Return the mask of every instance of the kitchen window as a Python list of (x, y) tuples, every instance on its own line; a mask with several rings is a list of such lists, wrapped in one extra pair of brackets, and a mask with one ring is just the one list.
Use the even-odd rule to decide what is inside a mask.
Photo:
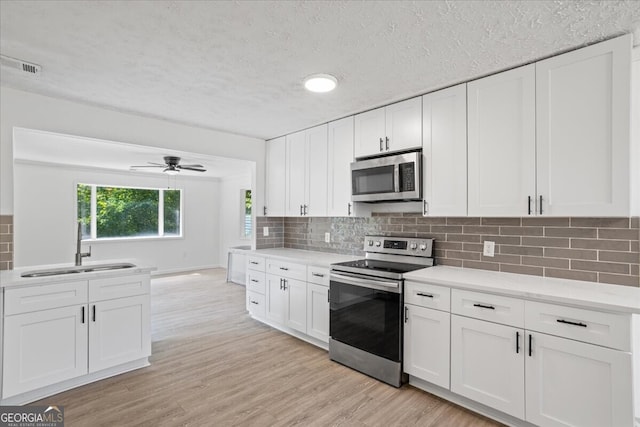
[(82, 222), (82, 240), (88, 240), (160, 237), (182, 237), (182, 189), (161, 189), (109, 186), (104, 186), (92, 184), (77, 184), (77, 219)]

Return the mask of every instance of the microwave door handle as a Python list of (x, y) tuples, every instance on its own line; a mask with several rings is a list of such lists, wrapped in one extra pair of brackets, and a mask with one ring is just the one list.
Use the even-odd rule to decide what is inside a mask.
[(400, 191), (400, 173), (399, 164), (395, 163), (397, 164), (394, 164), (394, 192), (399, 193)]

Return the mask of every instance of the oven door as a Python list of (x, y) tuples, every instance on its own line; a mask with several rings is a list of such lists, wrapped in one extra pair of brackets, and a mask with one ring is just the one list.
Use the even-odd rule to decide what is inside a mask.
[(402, 348), (402, 281), (397, 281), (358, 276), (345, 273), (332, 273), (330, 283), (330, 335), (332, 339), (395, 362), (401, 362)]

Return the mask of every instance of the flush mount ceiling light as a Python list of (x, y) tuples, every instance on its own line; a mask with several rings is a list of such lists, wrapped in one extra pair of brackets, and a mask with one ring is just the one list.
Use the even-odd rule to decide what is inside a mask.
[(304, 85), (306, 89), (312, 92), (320, 93), (329, 92), (335, 89), (337, 85), (337, 78), (332, 75), (328, 74), (316, 74), (308, 76), (304, 80)]

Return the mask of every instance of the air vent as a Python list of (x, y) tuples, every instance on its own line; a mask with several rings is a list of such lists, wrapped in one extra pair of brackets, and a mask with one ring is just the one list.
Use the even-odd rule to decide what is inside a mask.
[(43, 68), (39, 65), (31, 63), (18, 59), (2, 55), (0, 55), (0, 64), (4, 67), (16, 69), (34, 75), (36, 75), (40, 73)]

